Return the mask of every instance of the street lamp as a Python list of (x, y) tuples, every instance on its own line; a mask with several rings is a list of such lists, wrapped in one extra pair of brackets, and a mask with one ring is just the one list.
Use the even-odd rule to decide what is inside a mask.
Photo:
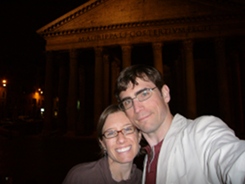
[(6, 87), (7, 83), (7, 80), (3, 79), (2, 82), (2, 86), (5, 87)]
[(40, 87), (38, 90), (40, 94), (43, 94), (43, 92)]

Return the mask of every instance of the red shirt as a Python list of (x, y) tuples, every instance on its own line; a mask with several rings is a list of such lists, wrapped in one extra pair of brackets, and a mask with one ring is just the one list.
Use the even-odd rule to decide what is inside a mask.
[(147, 151), (148, 157), (147, 165), (145, 171), (145, 176), (146, 174), (145, 180), (145, 184), (156, 184), (156, 180), (157, 166), (158, 159), (161, 147), (163, 140), (156, 145), (152, 148), (149, 145), (145, 147), (146, 151)]

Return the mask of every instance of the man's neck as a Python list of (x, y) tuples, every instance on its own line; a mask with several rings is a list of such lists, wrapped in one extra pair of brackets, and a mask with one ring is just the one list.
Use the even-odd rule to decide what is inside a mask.
[(154, 132), (147, 134), (143, 132), (142, 133), (144, 137), (150, 146), (152, 147), (156, 145), (164, 139), (168, 131), (169, 130), (172, 123), (173, 118), (172, 114), (169, 114), (165, 119), (164, 121), (158, 129)]

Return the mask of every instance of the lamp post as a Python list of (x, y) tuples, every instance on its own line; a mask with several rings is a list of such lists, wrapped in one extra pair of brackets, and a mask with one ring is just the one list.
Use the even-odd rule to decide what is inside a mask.
[(7, 85), (7, 81), (8, 80), (4, 79), (1, 81), (0, 92), (0, 118), (1, 118), (5, 117), (6, 113), (5, 115), (6, 111), (6, 105), (7, 91), (7, 87), (6, 89)]

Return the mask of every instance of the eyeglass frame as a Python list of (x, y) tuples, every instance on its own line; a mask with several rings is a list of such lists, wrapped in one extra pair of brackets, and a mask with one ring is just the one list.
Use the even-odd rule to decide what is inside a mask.
[[(118, 137), (119, 133), (122, 133), (122, 135), (126, 136), (134, 133), (137, 128), (133, 125), (129, 125), (131, 126), (127, 126), (123, 128), (120, 130), (115, 130), (111, 129), (113, 130), (110, 129), (105, 131), (105, 132), (101, 135), (107, 139), (111, 139), (117, 137)], [(115, 136), (111, 137), (106, 137), (105, 134), (107, 132), (110, 131), (116, 132)], [(131, 127), (133, 128), (133, 131), (129, 133), (125, 134), (124, 131), (128, 128)]]
[[(131, 98), (133, 97), (127, 97), (120, 101), (120, 103), (118, 105), (120, 109), (124, 111), (129, 109), (133, 106), (134, 102), (133, 103), (134, 99), (138, 99), (139, 102), (142, 102), (148, 99), (152, 96), (152, 91), (158, 87), (156, 86), (152, 88), (145, 88), (139, 91), (135, 94), (135, 97)], [(143, 100), (139, 100), (138, 97), (138, 95), (146, 91), (146, 90), (150, 92), (150, 93), (149, 97)], [(125, 108), (123, 104), (123, 103), (125, 100), (129, 100), (129, 98), (132, 102), (132, 106), (128, 107), (130, 108)]]

